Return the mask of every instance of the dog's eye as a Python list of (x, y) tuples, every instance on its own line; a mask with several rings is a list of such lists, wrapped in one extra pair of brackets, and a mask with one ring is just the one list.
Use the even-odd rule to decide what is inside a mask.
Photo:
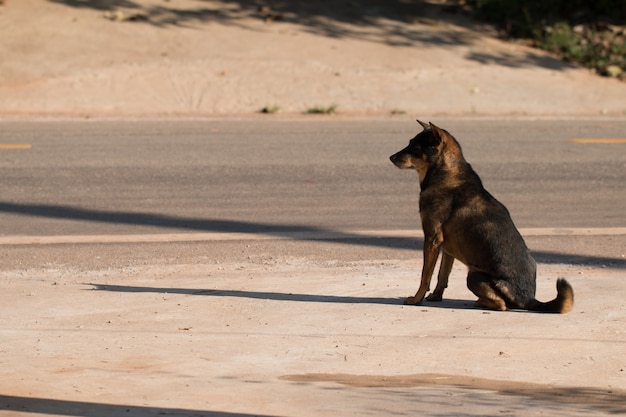
[(433, 156), (437, 154), (437, 149), (434, 147), (428, 147), (425, 149), (425, 153), (430, 156)]

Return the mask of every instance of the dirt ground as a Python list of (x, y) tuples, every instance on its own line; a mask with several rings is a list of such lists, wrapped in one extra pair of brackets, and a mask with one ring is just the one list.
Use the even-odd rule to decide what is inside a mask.
[(0, 9), (0, 116), (36, 115), (93, 117), (98, 116), (124, 116), (250, 114), (265, 108), (284, 114), (299, 114), (315, 109), (335, 108), (339, 114), (411, 114), (427, 118), (434, 115), (514, 115), (549, 116), (604, 115), (618, 117), (626, 116), (626, 83), (598, 76), (585, 69), (577, 68), (538, 50), (496, 39), (494, 29), (472, 23), (466, 16), (441, 9), (436, 2), (377, 1), (373, 0), (304, 2), (233, 0), (211, 1), (189, 0), (108, 0), (89, 1), (67, 0), (8, 0)]
[[(569, 315), (545, 315), (517, 312), (497, 313), (476, 309), (464, 284), (464, 268), (456, 265), (443, 303), (404, 307), (400, 298), (415, 292), (421, 254), (374, 250), (352, 259), (349, 244), (230, 240), (196, 243), (153, 245), (149, 256), (120, 261), (138, 246), (108, 243), (29, 245), (1, 244), (0, 289), (0, 415), (119, 416), (322, 416), (387, 415), (470, 416), (578, 416), (626, 414), (626, 307), (622, 269), (597, 265), (541, 264), (537, 293), (542, 301), (554, 297), (556, 277), (567, 277), (576, 291), (576, 305)], [(383, 9), (370, 2), (318, 2), (314, 9), (295, 9), (287, 2), (163, 0), (86, 1), (74, 0), (7, 0), (0, 9), (0, 117), (104, 117), (207, 116), (257, 113), (264, 107), (278, 107), (278, 114), (301, 114), (314, 107), (335, 106), (341, 115), (445, 115), (494, 116), (625, 117), (626, 83), (600, 77), (538, 51), (495, 39), (493, 29), (471, 25), (465, 17), (447, 12), (430, 3), (391, 1)], [(217, 244), (225, 257), (205, 256)]]

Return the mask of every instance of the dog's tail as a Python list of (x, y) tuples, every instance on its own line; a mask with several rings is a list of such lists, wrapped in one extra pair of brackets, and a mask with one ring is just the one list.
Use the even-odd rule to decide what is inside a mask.
[(528, 310), (551, 313), (568, 313), (572, 309), (574, 301), (574, 294), (572, 286), (563, 278), (559, 278), (556, 283), (557, 291), (557, 297), (549, 302), (541, 302), (537, 300), (531, 300), (526, 307)]

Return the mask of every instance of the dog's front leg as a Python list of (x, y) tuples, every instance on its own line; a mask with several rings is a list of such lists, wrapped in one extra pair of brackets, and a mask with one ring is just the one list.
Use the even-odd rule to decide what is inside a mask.
[(430, 282), (432, 277), (443, 240), (441, 232), (435, 234), (435, 236), (430, 238), (425, 238), (423, 253), (424, 253), (424, 261), (421, 278), (420, 286), (414, 297), (408, 297), (403, 304), (410, 305), (416, 305), (422, 302), (426, 293), (430, 290)]
[(428, 301), (441, 301), (442, 299), (443, 293), (448, 284), (448, 279), (452, 269), (453, 263), (455, 258), (447, 253), (446, 254), (445, 249), (442, 254), (442, 259), (438, 275), (438, 279), (437, 284), (435, 289), (427, 298)]

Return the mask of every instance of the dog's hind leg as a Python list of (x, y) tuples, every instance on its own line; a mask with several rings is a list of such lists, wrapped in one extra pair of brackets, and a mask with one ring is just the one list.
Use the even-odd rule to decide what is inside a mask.
[(501, 311), (507, 311), (506, 301), (493, 289), (491, 282), (491, 277), (483, 273), (476, 271), (469, 271), (467, 278), (467, 286), (478, 298), (476, 305), (484, 308)]
[(448, 254), (444, 251), (442, 254), (442, 258), (440, 267), (438, 275), (438, 279), (437, 284), (435, 289), (427, 298), (428, 301), (441, 301), (442, 299), (443, 293), (448, 284), (448, 279), (451, 272), (454, 260), (454, 257)]

